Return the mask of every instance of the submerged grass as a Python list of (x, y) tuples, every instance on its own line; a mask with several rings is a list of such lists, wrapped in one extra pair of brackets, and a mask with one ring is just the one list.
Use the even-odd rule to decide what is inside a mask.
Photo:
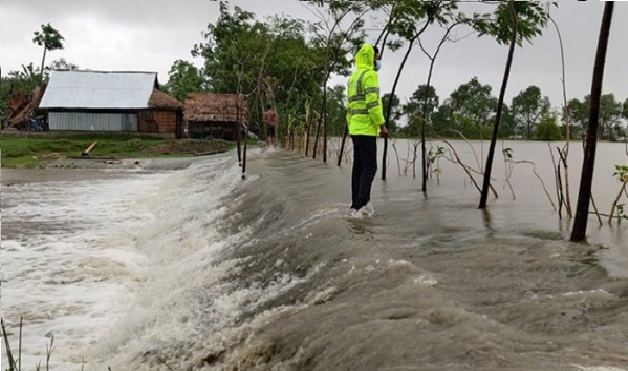
[[(1, 335), (5, 345), (5, 352), (7, 357), (8, 367), (5, 371), (22, 371), (21, 355), (22, 349), (22, 336), (23, 320), (20, 316), (19, 327), (19, 331), (18, 352), (16, 355), (11, 349), (9, 335), (6, 330), (4, 319), (0, 319)], [(50, 371), (50, 362), (54, 348), (54, 336), (50, 335), (50, 343), (46, 343), (46, 359), (44, 367), (43, 369), (40, 361), (35, 367), (35, 371)], [(159, 358), (159, 362), (165, 366), (169, 370), (174, 371), (173, 368), (168, 365), (165, 360)], [(83, 364), (80, 370), (84, 370), (85, 361), (83, 358)], [(112, 371), (111, 367), (108, 365), (107, 370)]]
[[(21, 371), (21, 366), (16, 361), (10, 347), (10, 343), (8, 339), (8, 333), (7, 335), (5, 324), (3, 319), (0, 319), (0, 324), (2, 332), (2, 337), (4, 341), (5, 347), (5, 352), (7, 356), (9, 367), (6, 371)], [(20, 318), (19, 346), (18, 347), (18, 361), (20, 361), (19, 358), (21, 355), (21, 349), (22, 327), (22, 318)]]
[[(1, 335), (5, 345), (5, 351), (8, 364), (8, 368), (4, 371), (22, 371), (21, 352), (22, 354), (22, 336), (23, 320), (20, 316), (19, 327), (18, 354), (15, 354), (11, 349), (9, 335), (6, 330), (4, 319), (0, 319), (0, 322), (2, 334)], [(54, 336), (50, 335), (50, 343), (46, 343), (46, 359), (44, 367), (42, 369), (41, 361), (35, 365), (35, 371), (50, 371), (50, 362), (54, 348)], [(84, 368), (84, 361), (81, 369), (82, 371)], [(108, 371), (112, 371), (110, 367), (108, 367)]]

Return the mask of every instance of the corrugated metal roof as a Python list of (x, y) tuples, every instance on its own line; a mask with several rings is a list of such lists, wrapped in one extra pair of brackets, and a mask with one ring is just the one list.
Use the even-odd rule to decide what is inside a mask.
[(67, 108), (84, 109), (145, 109), (149, 107), (148, 102), (156, 84), (157, 72), (113, 72), (91, 71), (52, 71), (44, 96), (40, 104), (39, 109)]

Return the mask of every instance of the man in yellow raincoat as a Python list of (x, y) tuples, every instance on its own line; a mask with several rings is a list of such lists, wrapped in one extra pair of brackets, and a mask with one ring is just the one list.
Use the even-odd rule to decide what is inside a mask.
[(377, 71), (381, 68), (381, 57), (376, 47), (365, 43), (355, 56), (355, 65), (356, 69), (349, 79), (347, 87), (347, 120), (348, 130), (353, 142), (353, 162), (351, 186), (352, 194), (352, 217), (373, 216), (375, 212), (370, 200), (371, 188), (377, 169), (377, 149), (376, 140), (379, 135), (388, 136), (388, 131), (385, 125), (385, 121), (380, 93)]

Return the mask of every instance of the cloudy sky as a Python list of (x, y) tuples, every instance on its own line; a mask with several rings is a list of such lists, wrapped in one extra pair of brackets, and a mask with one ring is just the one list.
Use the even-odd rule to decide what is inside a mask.
[[(188, 59), (200, 66), (201, 60), (193, 60), (190, 51), (194, 44), (201, 41), (201, 32), (218, 16), (218, 3), (207, 0), (54, 0), (1, 0), (0, 5), (0, 65), (5, 74), (30, 62), (41, 64), (41, 49), (31, 42), (34, 31), (39, 30), (41, 24), (50, 23), (65, 36), (65, 50), (50, 53), (46, 61), (63, 58), (84, 68), (96, 70), (127, 70), (158, 71), (161, 84), (167, 81), (169, 68), (176, 59)], [(566, 51), (568, 96), (581, 98), (589, 92), (593, 62), (604, 2), (596, 1), (561, 0), (559, 8), (552, 13), (561, 28)], [(488, 38), (478, 38), (472, 35), (452, 44), (445, 45), (437, 61), (433, 82), (441, 99), (445, 98), (458, 86), (476, 75), (482, 83), (494, 86), (493, 94), (497, 96), (508, 48)], [(508, 100), (530, 85), (538, 85), (555, 107), (562, 102), (560, 54), (557, 34), (552, 26), (532, 44), (517, 49), (507, 96)], [(607, 64), (604, 92), (615, 94), (622, 102), (628, 98), (628, 45), (623, 39), (628, 33), (628, 1), (616, 3)], [(315, 20), (311, 11), (298, 0), (238, 0), (229, 3), (254, 12), (261, 18), (277, 14)], [(403, 101), (421, 84), (425, 82), (429, 65), (426, 57), (418, 49), (412, 54), (397, 90)], [(402, 55), (398, 52), (385, 55), (380, 76), (383, 91), (389, 91)], [(431, 46), (440, 38), (437, 31), (425, 36), (426, 45)], [(465, 10), (484, 10), (489, 6), (464, 3)], [(373, 28), (380, 24), (382, 20), (373, 19)], [(333, 83), (345, 83), (343, 78), (335, 78)], [(457, 36), (465, 36), (468, 32), (461, 29)], [(370, 37), (374, 40), (378, 32), (373, 31)]]

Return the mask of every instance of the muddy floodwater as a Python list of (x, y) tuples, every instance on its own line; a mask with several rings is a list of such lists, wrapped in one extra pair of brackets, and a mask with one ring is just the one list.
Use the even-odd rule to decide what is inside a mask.
[[(389, 154), (388, 179), (384, 182), (379, 171), (372, 191), (376, 217), (360, 219), (348, 217), (350, 164), (327, 164), (284, 151), (253, 147), (247, 155), (247, 178), (242, 181), (235, 152), (196, 160), (184, 170), (139, 167), (131, 170), (31, 171), (2, 170), (2, 310), (13, 344), (17, 344), (17, 321), (23, 316), (23, 371), (45, 359), (46, 342), (55, 337), (50, 369), (59, 370), (180, 370), (558, 370), (628, 371), (628, 223), (599, 225), (596, 216), (590, 217), (587, 243), (568, 243), (571, 220), (555, 211), (556, 189), (550, 151), (562, 143), (499, 142), (493, 184), (499, 198), (491, 196), (487, 210), (478, 210), (479, 193), (461, 166), (441, 157), (432, 169), (439, 170), (428, 182), (428, 198), (420, 192), (420, 180), (412, 176), (412, 141), (398, 141)], [(608, 214), (620, 185), (612, 175), (616, 164), (628, 165), (625, 146), (619, 142), (599, 144), (593, 193), (599, 212)], [(489, 143), (451, 141), (463, 162), (476, 170), (482, 166)], [(569, 160), (572, 204), (576, 206), (582, 158), (580, 143), (572, 144)], [(509, 168), (500, 152), (510, 147), (516, 164)], [(440, 146), (449, 154), (447, 144), (435, 141), (429, 144), (435, 149)]]

